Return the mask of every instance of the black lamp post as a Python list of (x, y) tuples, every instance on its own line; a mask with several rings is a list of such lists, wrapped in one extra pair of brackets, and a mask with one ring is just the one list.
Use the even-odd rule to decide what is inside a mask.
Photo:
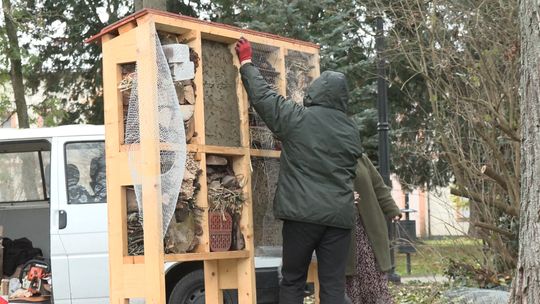
[[(378, 133), (378, 137), (379, 171), (385, 182), (388, 186), (391, 186), (390, 173), (389, 142), (388, 133), (390, 128), (388, 121), (388, 101), (387, 92), (386, 69), (386, 63), (383, 55), (384, 45), (384, 27), (382, 15), (376, 18), (376, 40), (375, 40), (377, 55), (377, 95), (378, 123), (377, 127)], [(390, 253), (392, 268), (388, 275), (389, 280), (395, 282), (400, 282), (400, 276), (395, 273), (395, 254), (393, 246), (391, 246)], [(393, 226), (391, 221), (389, 218), (387, 225), (388, 225), (389, 237), (392, 242), (393, 237)]]

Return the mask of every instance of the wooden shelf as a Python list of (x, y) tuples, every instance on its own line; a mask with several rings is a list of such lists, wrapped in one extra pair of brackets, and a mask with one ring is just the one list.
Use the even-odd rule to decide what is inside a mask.
[[(212, 252), (187, 253), (181, 254), (165, 254), (164, 257), (165, 262), (176, 262), (197, 261), (214, 260), (235, 259), (248, 258), (250, 255), (249, 251), (245, 250), (240, 250), (238, 251)], [(144, 264), (145, 261), (144, 256), (140, 255), (141, 256), (124, 256), (124, 264)]]
[(250, 155), (253, 157), (262, 157), (275, 158), (279, 158), (281, 154), (281, 151), (275, 150), (265, 150), (255, 149), (251, 149), (250, 151)]
[[(120, 152), (139, 151), (140, 149), (140, 144), (121, 144), (120, 147)], [(178, 151), (179, 147), (177, 145), (164, 143), (160, 143), (159, 145), (159, 149), (163, 151)], [(198, 145), (188, 144), (187, 145), (187, 151), (190, 152), (202, 152), (200, 151), (199, 150)]]
[(198, 253), (176, 254), (165, 254), (165, 261), (168, 262), (195, 261), (214, 260), (229, 259), (248, 258), (250, 255), (249, 251), (243, 250), (238, 251), (213, 252), (205, 253)]
[(248, 153), (248, 148), (236, 147), (214, 146), (208, 145), (204, 145), (206, 146), (201, 146), (201, 148), (205, 153), (214, 154), (226, 155), (239, 156), (247, 155)]

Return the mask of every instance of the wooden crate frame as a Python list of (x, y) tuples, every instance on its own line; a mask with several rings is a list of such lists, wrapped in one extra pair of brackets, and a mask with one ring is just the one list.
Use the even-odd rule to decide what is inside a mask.
[[(103, 72), (106, 143), (109, 238), (110, 303), (126, 304), (132, 298), (144, 298), (147, 303), (166, 303), (164, 262), (204, 261), (206, 303), (223, 303), (223, 289), (238, 289), (239, 304), (256, 304), (256, 292), (254, 266), (253, 218), (251, 198), (250, 162), (251, 156), (275, 158), (281, 156), (279, 151), (251, 149), (248, 116), (248, 100), (239, 76), (237, 78), (237, 94), (239, 105), (241, 147), (226, 147), (205, 145), (205, 134), (202, 53), (202, 40), (206, 39), (227, 44), (233, 54), (234, 64), (239, 68), (239, 63), (234, 51), (234, 44), (242, 35), (254, 43), (276, 47), (278, 51), (273, 54), (277, 63), (276, 69), (280, 74), (278, 86), (280, 94), (285, 95), (286, 89), (285, 55), (290, 50), (311, 54), (313, 68), (310, 73), (315, 79), (319, 74), (319, 47), (314, 44), (178, 15), (149, 9), (145, 9), (103, 29), (100, 33), (88, 39), (87, 42), (101, 41), (103, 52)], [(203, 234), (200, 245), (194, 253), (164, 255), (161, 231), (162, 214), (159, 205), (150, 202), (160, 201), (159, 181), (159, 153), (160, 147), (157, 124), (157, 98), (154, 88), (157, 77), (155, 69), (151, 68), (156, 62), (155, 44), (156, 30), (178, 35), (199, 54), (201, 60), (195, 76), (196, 96), (194, 119), (197, 135), (188, 146), (188, 151), (195, 153), (203, 171), (200, 177), (201, 188), (196, 203), (205, 210), (202, 217)], [(222, 252), (210, 252), (209, 244), (207, 188), (206, 181), (206, 154), (211, 154), (235, 157), (234, 171), (248, 177), (244, 186), (246, 200), (239, 223), (246, 242), (245, 250)], [(137, 61), (139, 67), (138, 90), (140, 102), (140, 113), (144, 113), (144, 122), (140, 126), (141, 141), (139, 151), (144, 159), (142, 188), (144, 215), (144, 238), (145, 254), (141, 256), (128, 256), (127, 251), (127, 217), (125, 187), (133, 184), (128, 165), (128, 148), (123, 143), (124, 128), (122, 114), (122, 95), (118, 88), (122, 76), (120, 65)], [(316, 282), (316, 264), (310, 267), (310, 280)]]

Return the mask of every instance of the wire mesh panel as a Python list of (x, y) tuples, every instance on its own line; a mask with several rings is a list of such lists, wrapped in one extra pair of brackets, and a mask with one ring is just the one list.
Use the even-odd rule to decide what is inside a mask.
[(280, 246), (282, 243), (281, 229), (282, 225), (282, 221), (275, 218), (273, 214), (273, 201), (277, 185), (279, 170), (279, 159), (273, 158), (268, 158), (252, 157), (252, 193), (254, 224), (254, 239), (255, 247)]
[[(162, 235), (164, 236), (174, 213), (185, 168), (186, 158), (186, 147), (184, 125), (178, 122), (182, 120), (182, 115), (167, 60), (163, 52), (160, 41), (156, 39), (155, 49), (157, 60), (155, 67), (158, 82), (154, 85), (157, 95), (157, 103), (159, 138), (159, 142), (169, 145), (174, 150), (160, 150), (160, 174), (163, 219), (162, 228)], [(142, 188), (143, 177), (142, 170), (141, 148), (140, 117), (139, 109), (141, 101), (138, 96), (138, 84), (137, 77), (134, 77), (130, 94), (125, 134), (125, 141), (130, 144), (129, 148), (129, 163), (139, 210), (139, 214), (143, 215)]]
[(289, 50), (285, 58), (286, 80), (287, 85), (286, 88), (286, 92), (287, 98), (291, 99), (296, 102), (302, 104), (305, 92), (310, 83), (312, 82), (313, 78), (312, 74), (314, 69), (313, 60), (313, 55), (297, 51)]
[[(157, 60), (156, 64), (157, 78), (156, 90), (158, 97), (158, 117), (159, 141), (164, 144), (160, 152), (160, 173), (163, 220), (164, 252), (169, 253), (181, 253), (194, 251), (199, 242), (198, 238), (202, 235), (202, 228), (200, 224), (201, 213), (195, 202), (195, 198), (200, 170), (200, 164), (194, 160), (194, 155), (186, 153), (186, 143), (193, 135), (194, 130), (188, 130), (188, 126), (192, 125), (193, 117), (193, 111), (188, 109), (193, 106), (195, 96), (191, 96), (193, 79), (178, 80), (172, 73), (174, 65), (173, 59), (174, 55), (164, 53), (162, 44), (157, 39), (156, 44)], [(140, 172), (140, 136), (139, 131), (140, 123), (139, 102), (145, 102), (138, 99), (137, 67), (135, 63), (121, 65), (122, 79), (118, 89), (122, 92), (124, 128), (124, 142), (129, 148), (129, 157), (131, 173), (135, 184), (125, 188), (127, 201), (128, 255), (138, 255), (144, 253), (142, 218), (143, 213)], [(186, 55), (184, 59), (193, 62), (196, 68), (198, 61), (198, 56), (193, 56), (193, 52), (183, 45)], [(165, 33), (159, 33), (161, 37), (175, 37)], [(164, 40), (170, 44), (177, 41), (168, 38)]]
[(125, 134), (127, 120), (129, 101), (134, 80), (136, 76), (136, 65), (134, 62), (132, 63), (121, 64), (121, 74), (122, 79), (118, 87), (122, 95), (122, 115), (123, 119), (124, 135), (122, 139), (123, 143), (125, 142), (126, 132)]
[[(252, 46), (253, 50), (252, 62), (259, 70), (261, 74), (270, 87), (277, 92), (279, 92), (279, 81), (282, 76), (278, 71), (279, 57), (279, 49), (278, 48), (266, 45), (254, 43)], [(255, 149), (276, 150), (280, 150), (280, 143), (275, 137), (252, 107), (249, 107), (249, 122), (251, 143), (251, 147)]]

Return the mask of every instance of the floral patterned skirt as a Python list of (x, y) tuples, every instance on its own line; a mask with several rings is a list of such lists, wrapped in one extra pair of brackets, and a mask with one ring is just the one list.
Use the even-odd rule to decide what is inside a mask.
[(346, 292), (353, 304), (394, 304), (388, 288), (388, 281), (385, 273), (379, 270), (375, 256), (367, 235), (365, 231), (363, 223), (359, 215), (358, 218), (356, 228), (356, 276), (347, 276), (346, 281)]

